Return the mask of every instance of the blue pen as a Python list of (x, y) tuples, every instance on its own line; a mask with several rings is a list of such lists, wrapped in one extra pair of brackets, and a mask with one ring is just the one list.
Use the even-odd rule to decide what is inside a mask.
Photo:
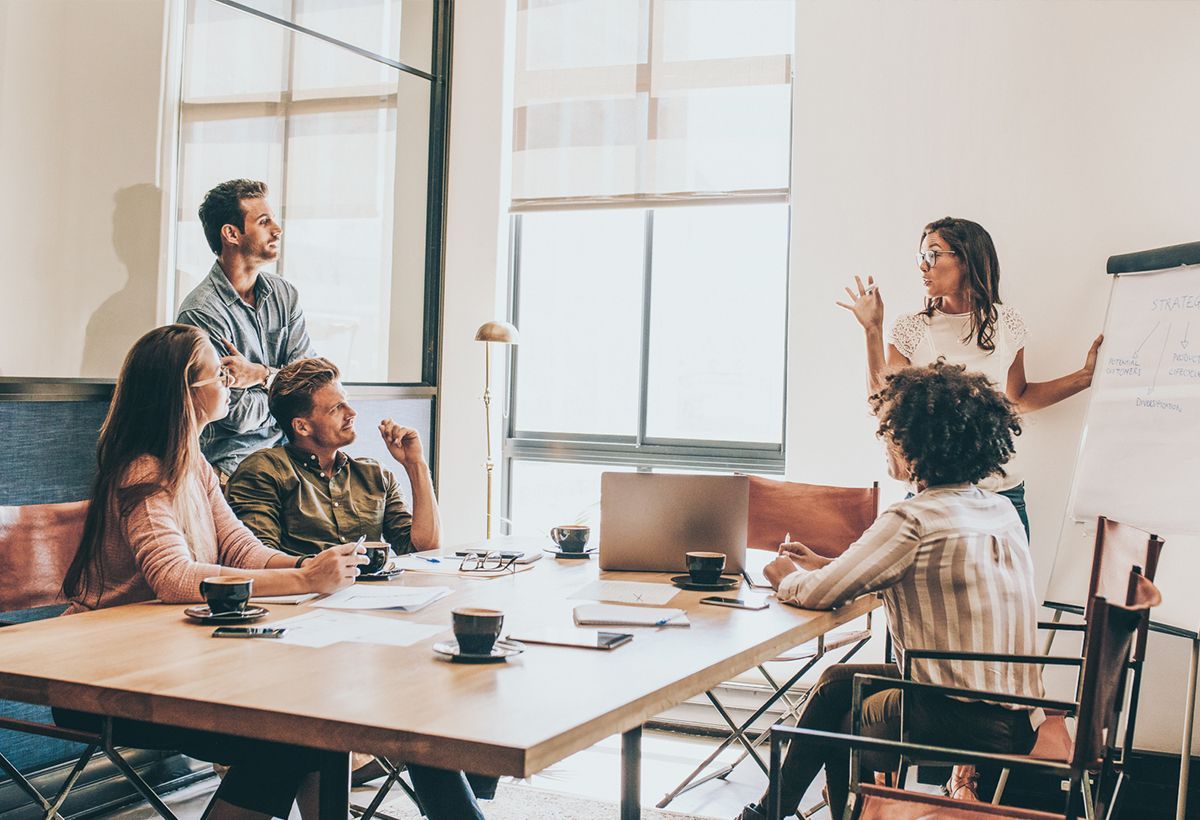
[(655, 623), (655, 626), (660, 627), (667, 625), (671, 621), (678, 617), (681, 613), (676, 614), (660, 620)]
[(413, 557), (426, 562), (436, 564), (441, 563), (440, 559), (436, 558), (429, 557), (425, 557), (417, 554), (413, 554), (412, 558)]

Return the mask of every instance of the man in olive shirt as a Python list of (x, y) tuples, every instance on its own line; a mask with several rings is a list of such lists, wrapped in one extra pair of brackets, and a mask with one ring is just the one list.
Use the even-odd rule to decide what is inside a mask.
[(313, 555), (330, 546), (354, 541), (363, 536), (370, 541), (387, 541), (397, 554), (440, 547), (440, 521), (429, 470), (417, 432), (386, 419), (378, 427), (390, 454), (407, 473), (412, 489), (412, 510), (406, 504), (394, 475), (371, 458), (351, 458), (339, 449), (355, 441), (355, 411), (348, 403), (337, 366), (325, 358), (306, 358), (281, 368), (269, 390), (269, 408), (290, 443), (258, 451), (246, 457), (231, 477), (225, 493), (236, 514), (265, 545), (298, 555)]

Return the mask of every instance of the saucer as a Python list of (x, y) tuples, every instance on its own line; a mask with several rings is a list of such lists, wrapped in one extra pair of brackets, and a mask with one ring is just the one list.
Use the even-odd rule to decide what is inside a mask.
[(554, 547), (547, 547), (543, 550), (549, 554), (554, 555), (556, 558), (574, 560), (581, 559), (588, 559), (592, 554), (596, 553), (598, 548), (592, 548), (581, 551), (573, 552), (563, 550), (556, 546)]
[(186, 616), (202, 624), (214, 625), (239, 624), (254, 622), (269, 614), (269, 610), (263, 607), (255, 605), (247, 605), (243, 611), (239, 612), (214, 615), (207, 604), (188, 607), (183, 611)]
[(439, 642), (433, 645), (433, 650), (437, 653), (446, 657), (453, 662), (466, 663), (491, 663), (503, 661), (524, 651), (526, 647), (522, 643), (509, 639), (498, 639), (494, 645), (490, 653), (485, 654), (465, 653), (461, 652), (456, 641), (452, 640)]
[(386, 581), (398, 576), (404, 572), (404, 568), (399, 568), (390, 566), (377, 573), (364, 573), (357, 576), (355, 581), (362, 582), (373, 582)]
[(690, 579), (690, 575), (685, 574), (683, 575), (673, 576), (670, 580), (676, 586), (686, 590), (703, 591), (723, 591), (728, 590), (738, 585), (742, 579), (738, 577), (722, 577), (719, 582), (712, 584), (702, 584), (692, 583)]

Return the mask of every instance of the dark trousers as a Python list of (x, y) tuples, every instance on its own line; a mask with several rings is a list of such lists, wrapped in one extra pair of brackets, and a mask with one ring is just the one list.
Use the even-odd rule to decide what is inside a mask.
[[(231, 805), (281, 818), (287, 818), (303, 780), (319, 768), (321, 751), (305, 747), (124, 719), (114, 719), (112, 740), (119, 745), (137, 748), (176, 751), (198, 759), (230, 766), (215, 795)], [(408, 765), (408, 771), (426, 817), (430, 820), (482, 820), (483, 816), (463, 772)], [(103, 718), (92, 714), (56, 708), (52, 711), (57, 725), (98, 733)]]
[[(1024, 754), (1032, 749), (1035, 738), (1027, 711), (1007, 709), (986, 703), (961, 701), (941, 696), (915, 696), (909, 693), (905, 713), (905, 740), (983, 751)], [(848, 797), (849, 753), (846, 749), (807, 743), (801, 737), (790, 742), (782, 768), (781, 785), (781, 819), (796, 812), (803, 795), (819, 772), (824, 768), (832, 817), (841, 817)], [(898, 668), (890, 664), (844, 665), (827, 668), (811, 691), (798, 723), (799, 727), (850, 734), (852, 730), (852, 684), (855, 673), (900, 678)], [(862, 700), (860, 736), (884, 739), (900, 739), (901, 690), (893, 688), (874, 691)], [(888, 771), (898, 763), (895, 755), (865, 754), (860, 757), (864, 771)]]

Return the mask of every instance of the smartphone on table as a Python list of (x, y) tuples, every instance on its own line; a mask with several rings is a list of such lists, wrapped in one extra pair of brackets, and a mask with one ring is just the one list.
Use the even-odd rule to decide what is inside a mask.
[(218, 638), (260, 638), (277, 639), (283, 637), (286, 632), (286, 628), (255, 627), (243, 627), (223, 626), (215, 629), (211, 636)]
[(746, 595), (739, 597), (711, 596), (700, 599), (700, 603), (704, 604), (757, 611), (768, 608), (768, 603), (765, 596), (757, 596), (753, 597)]

